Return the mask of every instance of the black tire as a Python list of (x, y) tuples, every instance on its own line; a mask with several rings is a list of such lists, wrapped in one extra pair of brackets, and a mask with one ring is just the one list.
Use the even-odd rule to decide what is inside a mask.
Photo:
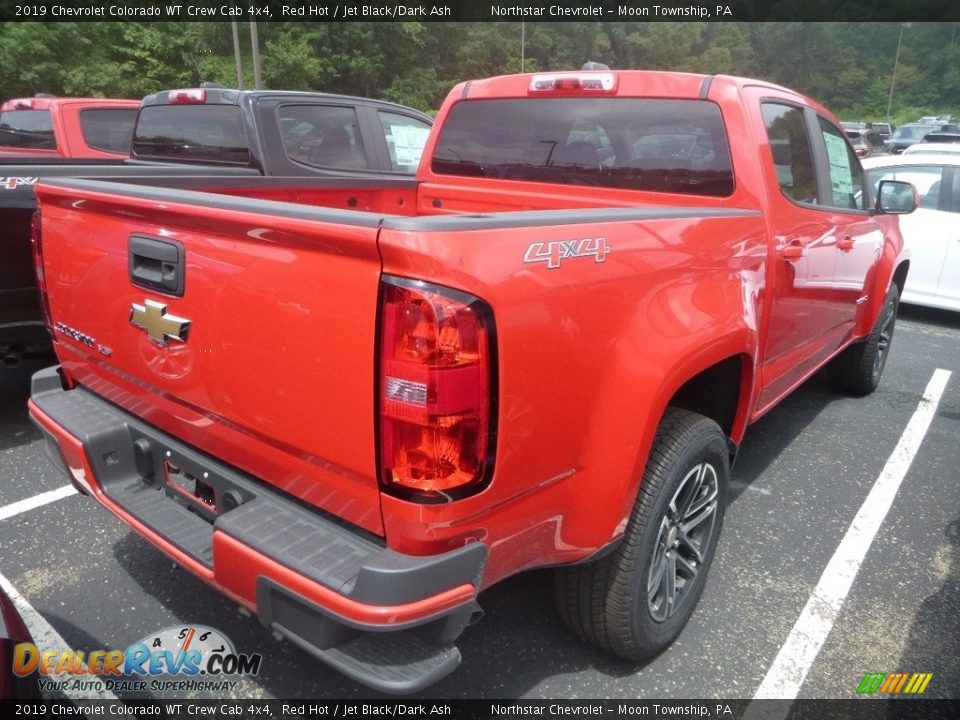
[(830, 363), (828, 372), (831, 383), (840, 390), (856, 395), (862, 396), (870, 394), (878, 387), (888, 356), (894, 333), (899, 301), (899, 292), (896, 285), (891, 285), (880, 313), (873, 329), (866, 339), (847, 348)]
[[(566, 624), (580, 637), (616, 655), (634, 661), (643, 661), (660, 653), (677, 638), (692, 613), (703, 590), (705, 579), (714, 555), (723, 518), (729, 477), (729, 457), (726, 439), (716, 422), (686, 410), (669, 409), (660, 425), (624, 537), (611, 554), (589, 563), (557, 569), (555, 588), (558, 609)], [(673, 604), (666, 602), (672, 591)]]

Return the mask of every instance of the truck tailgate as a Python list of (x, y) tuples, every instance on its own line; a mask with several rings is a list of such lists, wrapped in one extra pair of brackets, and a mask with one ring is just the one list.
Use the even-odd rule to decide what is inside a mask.
[(320, 209), (252, 199), (236, 199), (185, 191), (67, 180), (37, 186), (42, 215), (42, 258), (57, 352), (67, 377), (103, 398), (255, 478), (368, 531), (382, 535), (374, 437), (374, 372), (378, 283), (381, 266), (376, 243), (381, 219), (377, 215)]

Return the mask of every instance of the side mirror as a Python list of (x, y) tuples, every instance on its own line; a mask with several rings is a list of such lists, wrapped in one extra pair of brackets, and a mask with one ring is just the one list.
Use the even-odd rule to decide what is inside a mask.
[(919, 197), (913, 185), (909, 182), (892, 180), (881, 180), (878, 188), (876, 209), (882, 214), (908, 214), (914, 211), (919, 205)]

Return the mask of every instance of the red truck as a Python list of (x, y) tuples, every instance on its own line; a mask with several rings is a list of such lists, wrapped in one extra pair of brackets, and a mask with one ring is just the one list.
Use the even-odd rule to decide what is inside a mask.
[(23, 155), (97, 159), (128, 158), (134, 124), (141, 100), (90, 98), (65, 98), (38, 96), (5, 101), (0, 108), (0, 155)]
[(450, 92), (428, 141), (417, 176), (403, 185), (343, 180), (323, 186), (254, 177), (213, 193), (78, 180), (40, 182), (35, 242), (41, 291), (60, 364), (34, 376), (30, 413), (47, 438), (50, 459), (80, 488), (189, 570), (257, 614), (262, 622), (357, 681), (391, 692), (413, 692), (452, 671), (461, 659), (454, 640), (480, 614), (477, 597), (484, 588), (528, 568), (557, 566), (556, 595), (561, 614), (578, 635), (631, 661), (649, 658), (677, 638), (701, 594), (722, 521), (731, 463), (748, 425), (825, 364), (839, 387), (863, 395), (876, 388), (888, 354), (899, 296), (908, 268), (895, 215), (916, 207), (911, 185), (896, 182), (864, 187), (859, 161), (830, 113), (782, 86), (731, 77), (633, 71), (591, 71), (509, 76), (463, 83)]

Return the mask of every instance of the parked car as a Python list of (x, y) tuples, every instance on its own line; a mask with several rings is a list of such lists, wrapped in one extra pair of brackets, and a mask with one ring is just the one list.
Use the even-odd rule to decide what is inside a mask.
[(933, 153), (938, 154), (943, 153), (947, 154), (954, 153), (960, 153), (960, 136), (956, 142), (932, 142), (929, 137), (923, 141), (912, 145), (903, 151), (902, 155), (928, 154)]
[(889, 123), (883, 122), (868, 123), (868, 128), (875, 132), (880, 139), (884, 142), (886, 142), (894, 131), (895, 130), (895, 126)]
[(893, 154), (900, 154), (908, 147), (923, 140), (927, 134), (940, 130), (940, 126), (934, 125), (915, 123), (909, 123), (898, 128), (890, 137), (886, 144), (887, 150)]
[(883, 149), (882, 143), (871, 131), (863, 130), (846, 130), (845, 133), (852, 146), (857, 156), (861, 158), (868, 157)]
[(951, 128), (928, 133), (918, 145), (932, 145), (953, 144), (960, 143), (960, 130), (952, 126), (945, 126)]
[(900, 216), (900, 228), (907, 247), (911, 253), (911, 263), (901, 300), (910, 303), (951, 310), (960, 310), (960, 186), (960, 152), (925, 153), (916, 151), (920, 146), (915, 144), (904, 155), (869, 158), (862, 163), (869, 183), (875, 189), (881, 180), (904, 180), (914, 184), (920, 199), (919, 207), (913, 214)]

